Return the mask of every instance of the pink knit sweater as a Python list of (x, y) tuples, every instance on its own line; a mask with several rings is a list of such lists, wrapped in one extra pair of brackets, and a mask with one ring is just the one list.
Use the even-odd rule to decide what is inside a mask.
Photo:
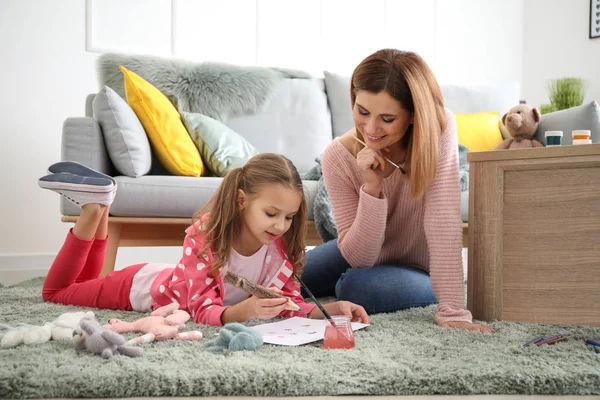
[(409, 182), (398, 169), (382, 181), (382, 198), (373, 197), (362, 191), (363, 181), (354, 156), (338, 139), (334, 140), (325, 150), (322, 161), (324, 179), (332, 204), (338, 232), (338, 244), (343, 257), (354, 267), (370, 267), (383, 264), (394, 264), (414, 266), (429, 272), (433, 290), (439, 302), (435, 319), (438, 324), (449, 321), (472, 322), (471, 312), (465, 310), (462, 257), (462, 222), (460, 216), (460, 190), (458, 172), (458, 147), (455, 117), (446, 109), (447, 125), (446, 131), (441, 135), (439, 161), (436, 178), (421, 200), (409, 199)]

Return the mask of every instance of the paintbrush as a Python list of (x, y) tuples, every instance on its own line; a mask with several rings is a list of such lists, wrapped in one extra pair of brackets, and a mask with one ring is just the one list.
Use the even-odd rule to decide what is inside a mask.
[(312, 293), (298, 275), (294, 274), (295, 277), (299, 282), (302, 286), (306, 292), (315, 303), (317, 307), (318, 307), (325, 317), (333, 327), (335, 327), (337, 332), (342, 333), (342, 335), (346, 338), (350, 340), (350, 339), (343, 330), (338, 329), (334, 321), (330, 315)]
[(288, 303), (287, 305), (286, 310), (295, 311), (301, 311), (302, 309), (290, 299), (284, 296), (274, 292), (254, 283), (243, 277), (228, 271), (223, 278), (224, 282), (243, 290), (252, 295), (258, 298), (264, 299), (267, 298), (286, 298)]
[[(401, 171), (402, 174), (405, 174), (406, 172), (404, 168), (398, 165), (385, 156), (382, 155), (383, 158), (392, 165)], [(352, 135), (352, 137), (364, 146), (367, 147), (365, 143), (355, 135)]]

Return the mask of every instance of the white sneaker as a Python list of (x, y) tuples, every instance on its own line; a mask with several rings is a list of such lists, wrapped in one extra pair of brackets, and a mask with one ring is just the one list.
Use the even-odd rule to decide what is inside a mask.
[(101, 204), (109, 206), (113, 202), (116, 192), (116, 187), (111, 180), (105, 178), (74, 175), (75, 174), (61, 172), (48, 175), (39, 179), (38, 183), (40, 187), (55, 191), (73, 203), (80, 207), (86, 204), (95, 203)]

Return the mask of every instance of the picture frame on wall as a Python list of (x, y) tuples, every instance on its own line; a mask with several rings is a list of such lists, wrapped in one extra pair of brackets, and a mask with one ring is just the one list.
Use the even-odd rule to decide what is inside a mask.
[(590, 0), (590, 15), (589, 34), (589, 38), (592, 39), (596, 38), (600, 38), (600, 0)]

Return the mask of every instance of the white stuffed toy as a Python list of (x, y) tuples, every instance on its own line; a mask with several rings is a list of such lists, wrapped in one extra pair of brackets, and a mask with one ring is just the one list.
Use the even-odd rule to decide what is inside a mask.
[(68, 312), (61, 315), (53, 322), (52, 334), (51, 335), (53, 340), (66, 341), (73, 341), (74, 332), (79, 326), (80, 321), (83, 319), (91, 319), (95, 318), (95, 314), (91, 311), (85, 312), (82, 311), (78, 312)]
[(44, 343), (50, 340), (51, 336), (52, 323), (47, 323), (42, 326), (22, 325), (14, 328), (7, 325), (2, 325), (2, 327), (10, 329), (2, 337), (0, 340), (0, 348), (10, 348), (25, 344), (27, 345)]
[(9, 331), (0, 336), (0, 348), (11, 348), (23, 344), (27, 345), (44, 343), (50, 340), (56, 340), (72, 342), (75, 329), (79, 327), (80, 321), (84, 319), (92, 319), (96, 317), (92, 311), (85, 312), (82, 311), (78, 312), (68, 312), (61, 315), (54, 321), (45, 323), (43, 326), (36, 326), (23, 324), (15, 327), (8, 326), (0, 323), (0, 327)]

